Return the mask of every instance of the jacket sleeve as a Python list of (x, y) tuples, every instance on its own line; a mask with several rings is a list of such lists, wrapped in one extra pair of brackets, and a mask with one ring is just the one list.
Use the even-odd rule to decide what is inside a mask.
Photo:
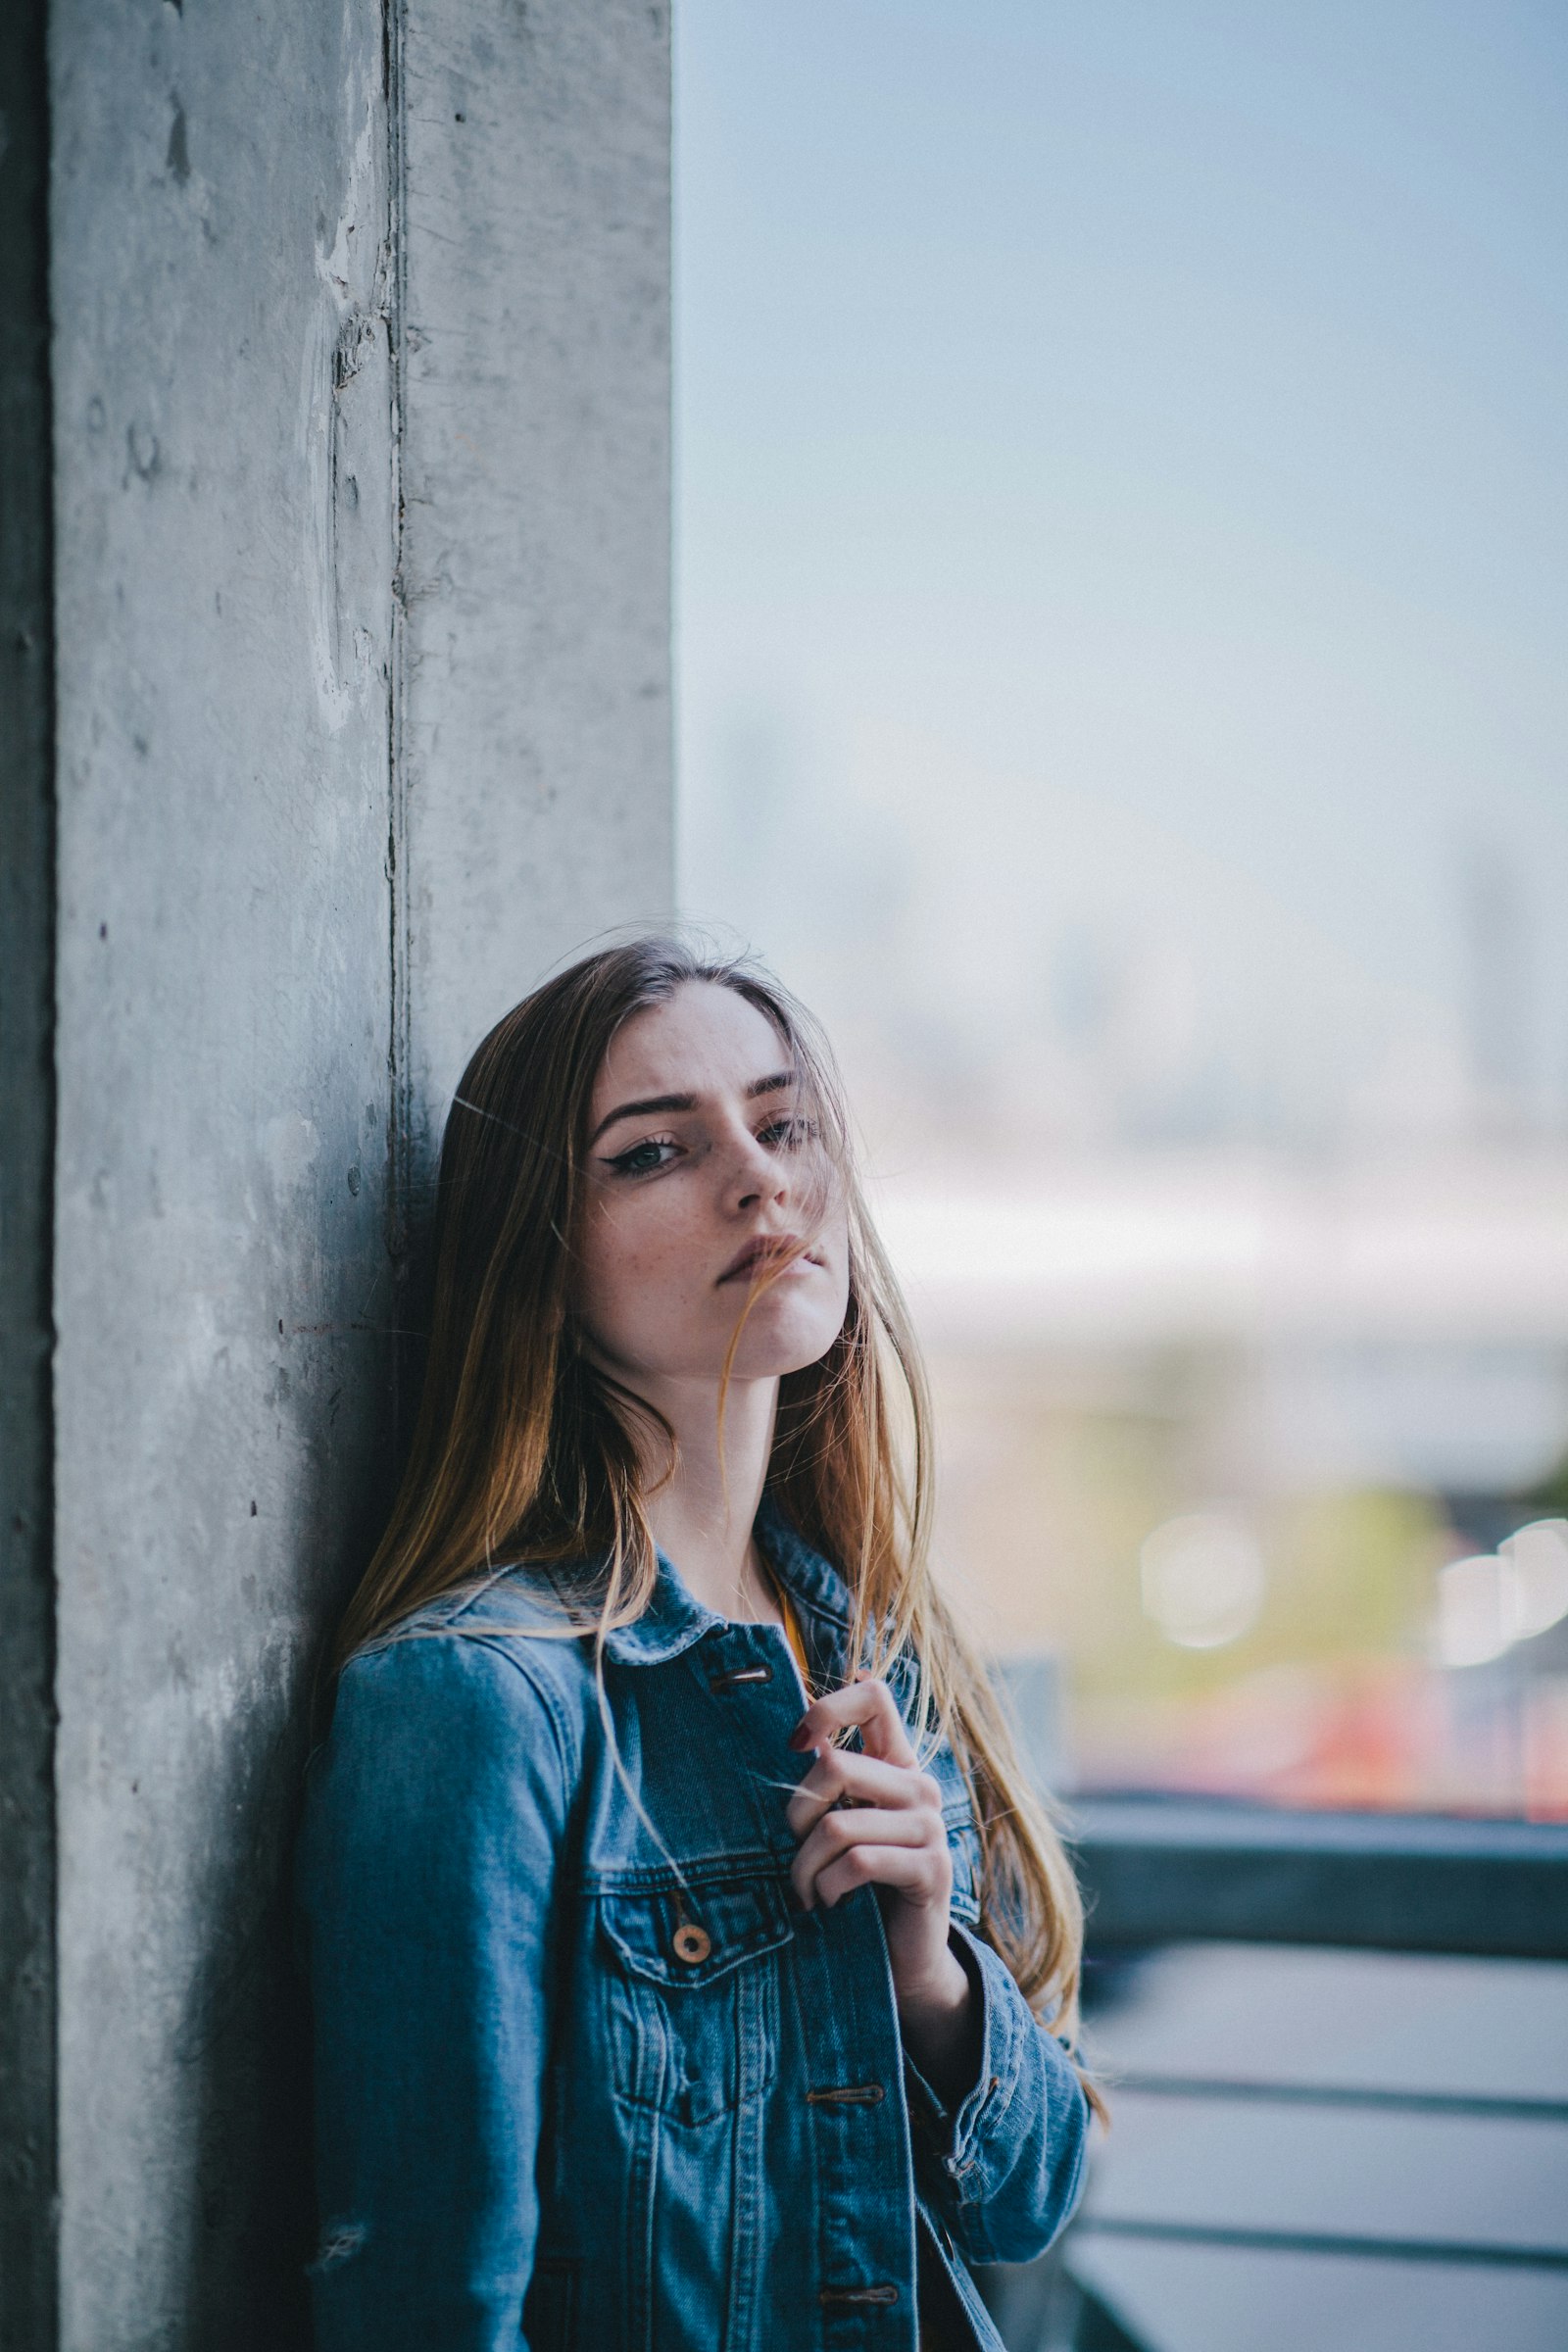
[(955, 1923), (951, 1933), (982, 2005), (982, 2053), (976, 2081), (955, 2111), (947, 2108), (906, 2057), (905, 2063), (919, 2184), (966, 2262), (1026, 2262), (1045, 2250), (1068, 2220), (1082, 2191), (1088, 2140), (1089, 2109), (1075, 2069), (1057, 2038), (1036, 2021), (1004, 1963), (981, 1936)]
[(537, 2221), (535, 2161), (550, 2023), (552, 1913), (571, 1778), (567, 1728), (521, 1643), (442, 1634), (405, 1636), (351, 1662), (341, 1678), (330, 1737), (313, 1763), (298, 1873), (314, 2012), (317, 2183), (322, 2236), (311, 2274), (318, 2352), (519, 2352)]

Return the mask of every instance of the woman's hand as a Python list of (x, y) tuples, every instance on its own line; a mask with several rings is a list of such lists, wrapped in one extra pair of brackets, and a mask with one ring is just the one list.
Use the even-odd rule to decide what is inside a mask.
[[(790, 1877), (803, 1908), (831, 1907), (855, 1887), (869, 1884), (879, 1888), (903, 2037), (912, 2059), (944, 2097), (959, 2097), (978, 2068), (974, 2030), (979, 2010), (967, 1971), (950, 1944), (951, 1859), (938, 1782), (919, 1768), (903, 1720), (887, 1685), (862, 1673), (851, 1684), (811, 1703), (791, 1738), (792, 1749), (816, 1751), (816, 1761), (793, 1793), (786, 1818), (801, 1843)], [(863, 1754), (831, 1745), (835, 1733), (858, 1725)]]

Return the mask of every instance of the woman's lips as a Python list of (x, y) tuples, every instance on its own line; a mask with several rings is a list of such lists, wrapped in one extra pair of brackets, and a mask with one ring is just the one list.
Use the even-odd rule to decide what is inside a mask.
[(803, 1248), (799, 1236), (768, 1236), (756, 1239), (746, 1247), (718, 1279), (719, 1286), (764, 1270), (780, 1259), (790, 1260), (780, 1270), (786, 1276), (808, 1266), (820, 1268), (822, 1259)]

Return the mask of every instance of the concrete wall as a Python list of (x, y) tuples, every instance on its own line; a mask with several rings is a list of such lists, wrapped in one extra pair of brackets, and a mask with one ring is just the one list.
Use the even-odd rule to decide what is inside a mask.
[(22, 0), (0, 13), (0, 2345), (50, 2343), (55, 2312), (55, 1870), (53, 1776), (52, 1322), (54, 822), (47, 234), (48, 151), (43, 0)]
[[(428, 1152), (427, 1110), (446, 1098), (479, 1033), (516, 999), (515, 972), (561, 957), (632, 911), (667, 912), (670, 863), (668, 8), (637, 0), (483, 0), (410, 7), (404, 32), (407, 189), (403, 571), (409, 610), (404, 743), (409, 858), (410, 1083), (417, 1152)], [(496, 825), (491, 787), (505, 774), (512, 821)]]
[(54, 499), (56, 936), (54, 997), (53, 1214), (52, 1595), (55, 1667), (52, 1997), (58, 2057), (59, 2325), (14, 2338), (74, 2349), (284, 2346), (304, 2339), (299, 2271), (309, 2230), (298, 2017), (281, 1897), (312, 1649), (361, 1559), (385, 1495), (394, 1334), (445, 1095), (476, 1035), (564, 950), (614, 923), (663, 914), (669, 896), (667, 20), (617, 0), (274, 1), (263, 12), (170, 0), (55, 0), (50, 10)]

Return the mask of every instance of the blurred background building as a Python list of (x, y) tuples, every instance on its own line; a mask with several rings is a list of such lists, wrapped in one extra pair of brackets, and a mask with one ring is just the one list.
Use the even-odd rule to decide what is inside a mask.
[(1063, 1765), (1080, 1784), (1239, 1789), (1304, 1803), (1568, 1812), (1568, 667), (1566, 663), (1568, 24), (1534, 6), (1123, 7), (719, 6), (688, 0), (679, 35), (677, 349), (682, 873), (688, 910), (766, 955), (827, 1021), (859, 1105), (883, 1221), (930, 1345), (943, 1418), (941, 1558), (995, 1649), (1058, 1659)]

